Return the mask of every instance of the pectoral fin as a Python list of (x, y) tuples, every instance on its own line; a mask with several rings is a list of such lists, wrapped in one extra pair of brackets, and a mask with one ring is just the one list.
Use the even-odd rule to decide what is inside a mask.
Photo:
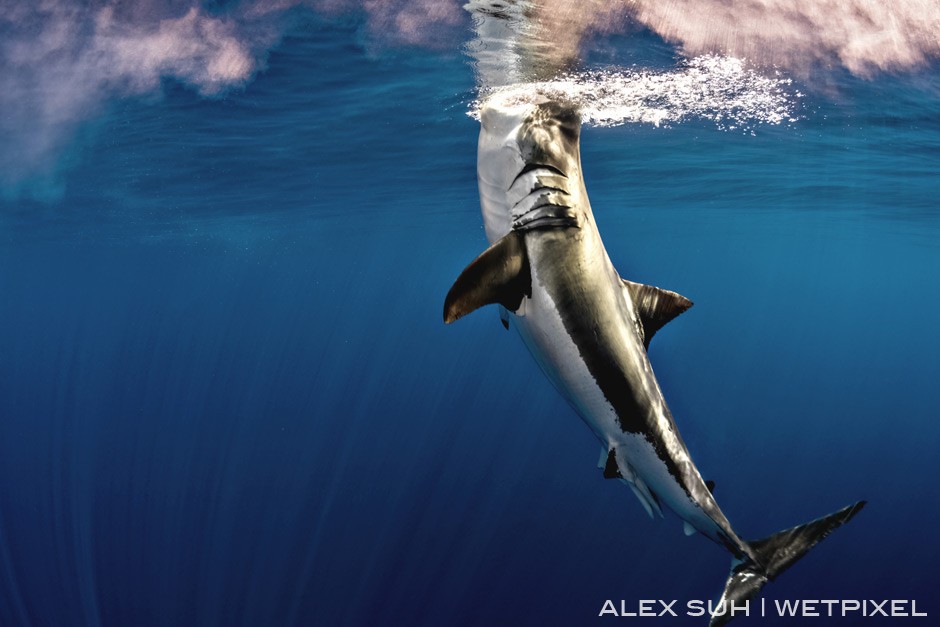
[(490, 304), (500, 304), (508, 310), (515, 312), (520, 308), (524, 297), (531, 296), (531, 275), (524, 243), (524, 236), (514, 230), (492, 245), (471, 263), (466, 268), (457, 279), (446, 296), (443, 315), (444, 322), (449, 324), (483, 306)]
[(644, 342), (647, 349), (654, 334), (667, 323), (691, 307), (693, 303), (688, 299), (674, 292), (647, 285), (636, 283), (622, 279), (624, 287), (629, 293), (642, 323), (644, 334)]

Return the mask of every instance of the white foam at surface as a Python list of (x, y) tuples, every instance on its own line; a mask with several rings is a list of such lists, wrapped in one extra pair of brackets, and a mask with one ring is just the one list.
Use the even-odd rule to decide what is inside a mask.
[(796, 121), (798, 99), (803, 96), (793, 88), (791, 80), (780, 76), (766, 76), (748, 69), (742, 60), (724, 56), (704, 55), (690, 60), (676, 69), (661, 71), (643, 69), (594, 71), (563, 75), (552, 81), (520, 83), (481, 92), (481, 97), (472, 103), (469, 115), (478, 120), (483, 102), (495, 99), (506, 105), (521, 104), (538, 97), (569, 101), (579, 106), (584, 124), (592, 126), (608, 127), (632, 123), (644, 123), (659, 126), (667, 126), (690, 120), (709, 120), (722, 130), (752, 132), (756, 126), (765, 124), (774, 125)]

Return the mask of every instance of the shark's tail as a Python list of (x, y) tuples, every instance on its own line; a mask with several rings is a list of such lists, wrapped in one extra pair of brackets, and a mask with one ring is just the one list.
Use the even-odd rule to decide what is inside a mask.
[(811, 522), (781, 531), (764, 539), (748, 542), (755, 559), (735, 560), (720, 601), (710, 623), (710, 627), (723, 626), (735, 617), (736, 610), (742, 614), (747, 601), (755, 597), (764, 585), (785, 571), (834, 530), (847, 522), (866, 505), (866, 501), (860, 501), (829, 515)]

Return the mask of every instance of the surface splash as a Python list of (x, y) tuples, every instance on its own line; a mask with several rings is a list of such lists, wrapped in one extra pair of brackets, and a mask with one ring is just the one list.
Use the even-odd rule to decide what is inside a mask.
[(794, 86), (792, 80), (781, 75), (767, 76), (748, 69), (744, 61), (735, 58), (715, 55), (703, 55), (684, 62), (676, 68), (663, 72), (643, 68), (616, 69), (567, 73), (549, 81), (525, 82), (481, 90), (479, 98), (472, 102), (468, 114), (478, 121), (483, 104), (494, 99), (506, 105), (521, 104), (541, 97), (571, 102), (579, 107), (584, 125), (610, 127), (633, 123), (644, 123), (659, 127), (697, 120), (712, 121), (721, 130), (754, 133), (757, 126), (789, 124), (800, 119), (799, 100), (804, 96)]

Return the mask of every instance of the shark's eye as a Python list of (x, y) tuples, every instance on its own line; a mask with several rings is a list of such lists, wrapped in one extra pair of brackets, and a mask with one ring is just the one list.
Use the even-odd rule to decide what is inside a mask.
[(573, 124), (562, 123), (559, 127), (560, 132), (563, 137), (570, 142), (577, 142), (579, 138), (578, 127)]

